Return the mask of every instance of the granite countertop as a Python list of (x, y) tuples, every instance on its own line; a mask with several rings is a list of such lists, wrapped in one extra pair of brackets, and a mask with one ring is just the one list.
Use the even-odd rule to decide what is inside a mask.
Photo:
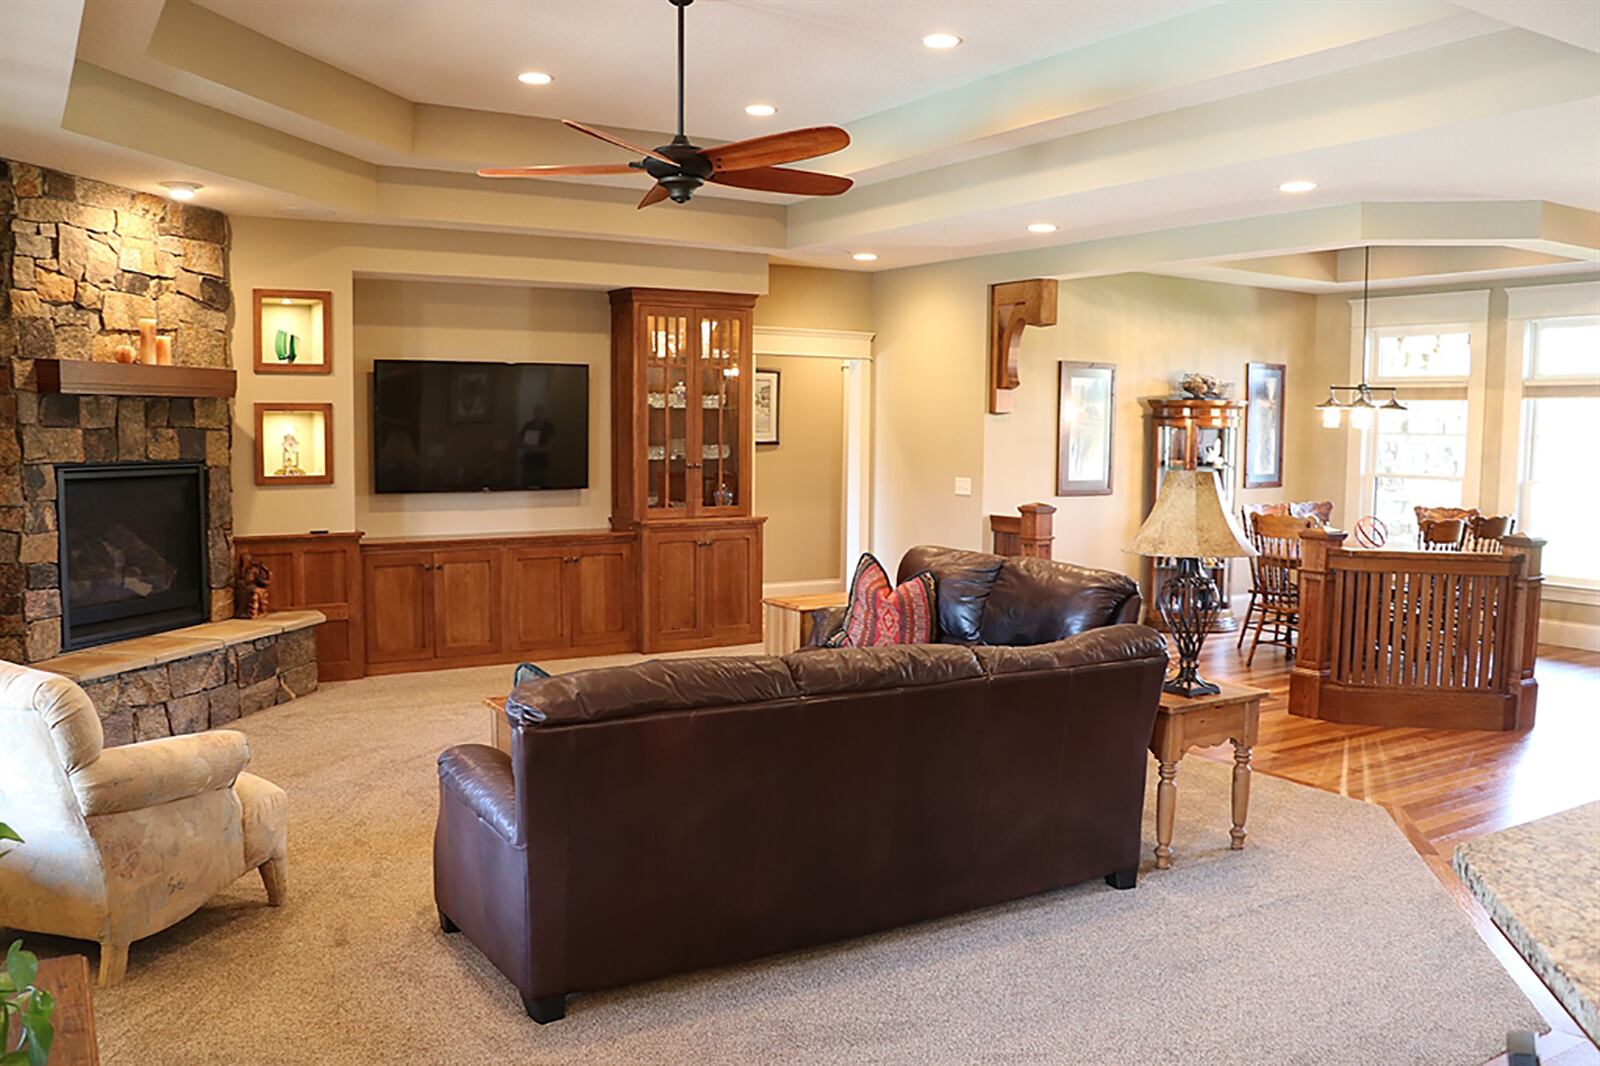
[(1600, 1044), (1600, 805), (1598, 801), (1456, 846), (1454, 868), (1497, 925), (1591, 1039)]

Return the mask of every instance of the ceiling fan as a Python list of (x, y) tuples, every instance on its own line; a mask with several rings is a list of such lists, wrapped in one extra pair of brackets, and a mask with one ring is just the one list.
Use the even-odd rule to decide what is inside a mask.
[(577, 122), (563, 118), (563, 125), (640, 155), (641, 159), (626, 164), (554, 165), (479, 169), (478, 176), (489, 178), (517, 178), (622, 174), (643, 171), (656, 181), (637, 206), (641, 209), (668, 198), (685, 204), (705, 181), (734, 187), (790, 194), (828, 196), (841, 194), (853, 186), (851, 179), (822, 173), (782, 168), (781, 164), (813, 158), (843, 149), (851, 142), (847, 132), (836, 126), (820, 126), (777, 133), (703, 149), (691, 143), (684, 134), (684, 10), (694, 0), (667, 0), (678, 9), (678, 129), (670, 143), (653, 149), (643, 148)]

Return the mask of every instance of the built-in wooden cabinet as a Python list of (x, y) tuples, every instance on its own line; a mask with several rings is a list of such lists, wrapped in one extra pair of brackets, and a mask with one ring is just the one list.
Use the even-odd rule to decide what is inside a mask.
[(613, 359), (613, 529), (637, 531), (640, 541), (638, 605), (642, 650), (651, 652), (760, 640), (761, 518), (751, 518), (752, 416), (752, 295), (653, 289), (628, 289), (611, 292)]
[(431, 571), (434, 625), (434, 656), (440, 658), (457, 658), (492, 655), (503, 650), (501, 634), (503, 609), (500, 577), (503, 551), (499, 546), (435, 551)]
[(365, 554), (363, 559), (366, 603), (367, 647), (369, 668), (383, 664), (416, 662), (433, 658), (434, 622), (431, 574), (434, 554), (430, 551), (402, 551)]
[(366, 670), (363, 577), (359, 548), (361, 532), (348, 532), (278, 536), (237, 536), (235, 548), (270, 568), (269, 601), (272, 610), (318, 609), (328, 620), (316, 628), (319, 680), (347, 680), (364, 676)]

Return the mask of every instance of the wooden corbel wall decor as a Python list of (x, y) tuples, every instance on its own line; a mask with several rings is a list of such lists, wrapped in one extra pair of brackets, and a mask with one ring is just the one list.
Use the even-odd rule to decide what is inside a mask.
[(1022, 334), (1025, 326), (1054, 326), (1057, 314), (1058, 281), (1048, 277), (990, 285), (989, 370), (989, 413), (1010, 413), (1014, 404), (1010, 393), (1020, 385), (1018, 370)]

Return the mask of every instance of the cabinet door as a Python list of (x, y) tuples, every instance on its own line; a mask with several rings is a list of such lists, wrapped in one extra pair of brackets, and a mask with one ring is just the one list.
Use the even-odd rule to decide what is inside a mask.
[(697, 341), (696, 402), (690, 417), (696, 422), (695, 453), (690, 462), (694, 497), (692, 512), (702, 516), (749, 514), (749, 479), (747, 450), (750, 442), (748, 399), (751, 389), (749, 312), (703, 309), (696, 316)]
[(650, 557), (648, 561), (649, 576), (646, 582), (647, 651), (661, 643), (700, 636), (702, 624), (700, 558), (702, 534), (694, 530), (647, 533), (645, 540)]
[(567, 553), (558, 547), (513, 549), (508, 555), (511, 629), (508, 639), (510, 649), (543, 649), (564, 647), (568, 642), (568, 619), (572, 609), (565, 587), (564, 572), (569, 565)]
[(575, 647), (631, 643), (634, 628), (633, 620), (636, 579), (632, 547), (625, 544), (586, 547), (567, 565), (566, 572), (570, 589), (571, 613), (571, 642)]
[(644, 333), (637, 346), (641, 354), (642, 390), (645, 402), (642, 463), (645, 471), (645, 512), (651, 516), (684, 517), (692, 512), (691, 455), (695, 425), (691, 419), (691, 403), (695, 401), (695, 380), (691, 375), (693, 355), (692, 315), (684, 308), (641, 306), (637, 320)]
[(432, 586), (430, 581), (433, 555), (427, 552), (369, 554), (364, 561), (366, 608), (367, 657), (369, 662), (382, 663), (432, 658), (434, 653)]
[(700, 549), (701, 595), (704, 628), (709, 636), (746, 637), (753, 631), (759, 633), (758, 611), (760, 563), (758, 534), (750, 530), (739, 529), (709, 532), (703, 536)]
[(500, 571), (502, 554), (499, 548), (485, 549), (456, 549), (433, 553), (432, 585), (435, 608), (435, 655), (440, 658), (460, 657), (492, 653), (500, 650), (502, 607)]

